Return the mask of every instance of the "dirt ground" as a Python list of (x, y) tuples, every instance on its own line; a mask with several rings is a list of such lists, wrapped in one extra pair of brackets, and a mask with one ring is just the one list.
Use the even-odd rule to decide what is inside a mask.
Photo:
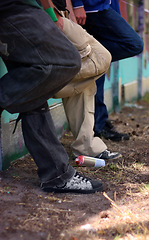
[[(45, 193), (40, 190), (39, 185), (39, 180), (37, 176), (36, 169), (33, 159), (29, 156), (19, 159), (11, 165), (9, 169), (0, 173), (0, 240), (73, 240), (86, 240), (90, 239), (94, 240), (98, 239), (105, 240), (116, 240), (120, 239), (125, 240), (145, 240), (149, 239), (149, 101), (145, 99), (133, 105), (128, 105), (123, 108), (120, 113), (109, 115), (118, 131), (130, 133), (130, 140), (116, 143), (109, 140), (104, 140), (110, 150), (120, 152), (123, 156), (119, 162), (113, 164), (109, 164), (105, 167), (101, 168), (76, 167), (77, 170), (90, 177), (102, 180), (104, 184), (104, 192), (89, 195), (73, 194), (61, 194)], [(61, 140), (71, 158), (72, 156), (70, 148), (73, 138), (69, 131)]]

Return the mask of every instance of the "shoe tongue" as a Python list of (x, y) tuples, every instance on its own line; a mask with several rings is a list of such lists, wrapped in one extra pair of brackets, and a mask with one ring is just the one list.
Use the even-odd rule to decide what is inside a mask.
[(90, 178), (85, 176), (82, 174), (78, 172), (75, 173), (77, 174), (73, 175), (81, 178), (83, 179), (81, 180), (86, 180), (86, 181), (90, 180)]

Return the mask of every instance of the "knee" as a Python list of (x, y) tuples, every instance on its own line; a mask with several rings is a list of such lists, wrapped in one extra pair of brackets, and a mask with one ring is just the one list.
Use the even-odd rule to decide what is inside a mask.
[(108, 68), (109, 69), (112, 59), (111, 53), (105, 48), (104, 53), (102, 55), (101, 60), (100, 58), (101, 63), (100, 68), (101, 66), (100, 72), (103, 73), (107, 72)]
[(138, 54), (142, 53), (144, 47), (144, 43), (141, 37), (136, 33), (135, 38), (134, 36), (134, 40), (133, 38), (132, 41), (131, 45), (132, 43), (130, 50), (131, 52), (132, 50), (132, 56), (138, 55)]
[(143, 50), (144, 48), (144, 44), (143, 40), (139, 37), (138, 41), (136, 43), (136, 54), (140, 54)]
[(74, 46), (70, 43), (71, 44), (71, 48), (69, 48), (68, 53), (69, 56), (68, 63), (69, 68), (71, 65), (71, 73), (75, 75), (74, 76), (78, 73), (81, 67), (81, 58), (79, 52), (75, 47), (76, 46)]

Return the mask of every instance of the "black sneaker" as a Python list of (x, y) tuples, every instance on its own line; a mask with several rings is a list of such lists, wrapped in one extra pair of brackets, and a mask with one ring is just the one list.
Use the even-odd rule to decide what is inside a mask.
[(67, 193), (82, 193), (86, 194), (93, 193), (101, 191), (103, 191), (103, 186), (102, 182), (95, 180), (89, 179), (91, 178), (86, 177), (81, 174), (77, 172), (76, 172), (72, 178), (62, 186), (48, 187), (48, 183), (42, 183), (41, 185), (41, 189), (47, 192)]
[(1, 114), (4, 109), (0, 107), (0, 116), (1, 118)]
[(95, 136), (102, 137), (106, 138), (104, 139), (109, 139), (113, 141), (116, 141), (129, 140), (129, 134), (121, 133), (118, 132), (114, 127), (110, 121), (111, 120), (107, 120), (105, 125), (102, 131), (101, 131), (97, 133), (95, 133)]
[(119, 153), (117, 152), (111, 152), (108, 150), (106, 150), (100, 154), (95, 157), (97, 158), (107, 160), (111, 160), (120, 158), (121, 157), (123, 156)]

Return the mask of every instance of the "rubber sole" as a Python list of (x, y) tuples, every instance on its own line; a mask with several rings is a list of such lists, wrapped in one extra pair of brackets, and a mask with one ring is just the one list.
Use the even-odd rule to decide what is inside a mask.
[(73, 189), (54, 188), (43, 188), (42, 190), (46, 192), (62, 193), (70, 193), (85, 194), (90, 194), (103, 191), (104, 189), (103, 185), (99, 186), (101, 187), (95, 189), (89, 190)]

